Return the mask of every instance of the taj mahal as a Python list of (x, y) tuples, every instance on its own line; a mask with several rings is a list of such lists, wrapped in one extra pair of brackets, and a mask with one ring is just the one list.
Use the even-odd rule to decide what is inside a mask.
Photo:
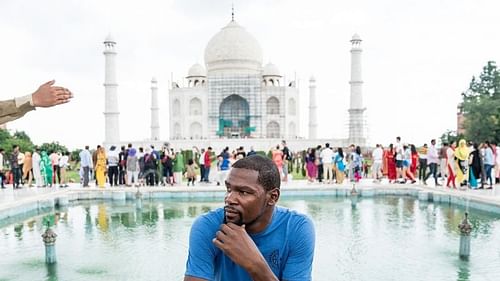
[[(245, 28), (235, 21), (233, 12), (232, 20), (210, 39), (204, 51), (204, 65), (197, 63), (189, 68), (184, 85), (180, 87), (178, 82), (172, 81), (168, 94), (169, 139), (160, 139), (160, 127), (158, 97), (157, 79), (153, 78), (151, 82), (151, 137), (145, 141), (121, 140), (119, 130), (118, 88), (116, 63), (117, 55), (115, 48), (116, 43), (110, 35), (104, 41), (105, 71), (105, 135), (104, 146), (132, 143), (138, 145), (161, 144), (168, 142), (179, 148), (190, 148), (195, 144), (202, 147), (211, 146), (217, 149), (227, 146), (252, 146), (256, 149), (267, 150), (284, 139), (292, 149), (308, 147), (327, 142), (334, 146), (346, 146), (352, 143), (364, 146), (366, 142), (362, 93), (361, 56), (361, 38), (356, 33), (351, 40), (351, 54), (350, 107), (347, 111), (349, 115), (349, 135), (347, 139), (336, 138), (324, 139), (317, 139), (317, 111), (316, 82), (314, 77), (309, 78), (309, 102), (307, 115), (299, 111), (301, 96), (295, 80), (285, 80), (277, 66), (269, 62), (263, 63), (263, 52), (258, 41)], [(308, 117), (308, 138), (301, 138), (300, 119)]]

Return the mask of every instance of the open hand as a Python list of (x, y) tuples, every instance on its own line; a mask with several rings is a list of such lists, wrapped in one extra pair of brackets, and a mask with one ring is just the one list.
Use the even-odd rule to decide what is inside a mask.
[(33, 103), (35, 107), (51, 107), (60, 104), (67, 103), (72, 97), (73, 99), (73, 94), (67, 89), (63, 87), (57, 86), (53, 86), (56, 80), (52, 80), (45, 83), (40, 86), (32, 95)]

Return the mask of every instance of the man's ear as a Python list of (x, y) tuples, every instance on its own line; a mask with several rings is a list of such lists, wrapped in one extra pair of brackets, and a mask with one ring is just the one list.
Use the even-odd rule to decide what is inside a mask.
[(271, 206), (276, 204), (279, 199), (280, 195), (280, 190), (279, 188), (275, 188), (269, 191), (268, 192), (269, 199), (267, 204)]

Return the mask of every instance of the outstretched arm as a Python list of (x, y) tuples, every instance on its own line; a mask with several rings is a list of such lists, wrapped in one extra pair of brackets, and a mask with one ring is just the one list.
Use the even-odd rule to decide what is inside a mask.
[(5, 101), (0, 101), (0, 124), (15, 120), (23, 116), (28, 112), (33, 110), (37, 107), (49, 107), (69, 102), (69, 101), (73, 96), (69, 90), (63, 87), (55, 86), (52, 85), (56, 82), (53, 80), (41, 85), (33, 94), (32, 94)]

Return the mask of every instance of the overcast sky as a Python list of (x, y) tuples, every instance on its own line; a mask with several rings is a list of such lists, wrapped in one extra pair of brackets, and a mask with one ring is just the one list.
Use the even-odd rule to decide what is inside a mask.
[[(318, 117), (319, 123), (318, 138), (341, 138), (347, 136), (350, 68), (350, 38), (357, 32), (363, 40), (363, 87), (370, 142), (388, 144), (399, 134), (405, 142), (421, 144), (449, 129), (456, 129), (456, 106), (473, 75), (478, 75), (488, 60), (500, 61), (500, 39), (498, 15), (500, 0), (382, 0), (378, 1), (280, 0), (234, 0), (235, 19), (260, 41), (264, 56), (264, 64), (271, 60), (288, 80), (297, 75), (301, 92), (301, 135), (308, 136), (308, 80), (312, 74), (317, 80)], [(101, 143), (104, 138), (104, 71), (103, 40), (109, 32), (117, 42), (117, 58), (121, 140), (146, 140), (150, 135), (150, 80), (156, 76), (159, 86), (161, 139), (168, 139), (168, 88), (171, 75), (180, 82), (193, 63), (204, 63), (204, 50), (210, 38), (231, 20), (231, 0), (144, 0), (140, 1), (106, 0), (2, 0), (0, 4), (0, 51), (1, 99), (8, 99), (33, 92), (42, 83), (52, 79), (73, 91), (75, 97), (71, 103), (49, 109), (39, 109), (8, 125), (9, 130), (25, 130), (35, 143), (58, 141), (71, 149)]]

